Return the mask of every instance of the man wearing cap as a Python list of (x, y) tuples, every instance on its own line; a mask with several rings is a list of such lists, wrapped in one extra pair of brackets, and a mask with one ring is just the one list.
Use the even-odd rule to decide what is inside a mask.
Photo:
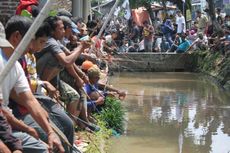
[[(90, 108), (90, 113), (91, 111), (95, 111), (95, 106), (99, 106), (103, 104), (105, 99), (105, 95), (108, 95), (108, 93), (111, 92), (114, 92), (119, 95), (120, 98), (126, 96), (126, 93), (117, 89), (104, 84), (99, 81), (101, 77), (101, 72), (97, 65), (93, 65), (87, 70), (87, 74), (89, 78), (89, 83), (85, 84), (84, 89), (89, 96), (90, 98), (87, 103), (89, 110)], [(109, 92), (103, 93), (105, 91), (99, 91), (99, 88), (104, 90), (109, 91)]]
[(64, 27), (65, 31), (64, 37), (62, 41), (60, 42), (65, 46), (71, 41), (69, 41), (72, 35), (75, 34), (80, 33), (77, 28), (76, 24), (73, 23), (69, 17), (64, 16), (60, 16), (60, 17), (63, 22)]

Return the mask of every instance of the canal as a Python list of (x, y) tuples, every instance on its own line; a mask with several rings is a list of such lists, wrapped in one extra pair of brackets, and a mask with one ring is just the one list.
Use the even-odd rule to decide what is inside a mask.
[(208, 79), (200, 74), (186, 73), (119, 73), (111, 77), (110, 83), (119, 88), (125, 89), (128, 93), (124, 103), (123, 101), (122, 103), (126, 110), (125, 132), (123, 136), (112, 139), (112, 145), (108, 153), (230, 153), (230, 95), (219, 88)]

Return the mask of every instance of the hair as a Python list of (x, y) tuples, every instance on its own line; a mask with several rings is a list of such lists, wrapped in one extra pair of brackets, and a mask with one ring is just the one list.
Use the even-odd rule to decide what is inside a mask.
[(51, 35), (50, 29), (51, 29), (49, 24), (46, 22), (44, 22), (39, 28), (35, 35), (35, 37), (36, 39), (40, 37), (46, 36), (47, 37)]
[(31, 5), (31, 11), (32, 9), (31, 13), (34, 18), (36, 18), (38, 15), (40, 11), (38, 7), (39, 6), (33, 5)]
[(220, 13), (221, 12), (221, 8), (217, 7), (219, 8), (216, 8), (216, 11)]
[(71, 22), (72, 22), (70, 18), (66, 16), (60, 16), (60, 19), (63, 21), (64, 29), (68, 29), (66, 28), (71, 27)]
[(200, 10), (196, 10), (196, 13), (201, 14), (201, 11)]
[(175, 11), (178, 13), (182, 13), (182, 11), (180, 10)]
[(143, 24), (143, 25), (148, 24), (148, 21), (144, 21)]
[(73, 20), (72, 21), (76, 24), (79, 22), (81, 22), (79, 23), (83, 22), (83, 18), (75, 17), (71, 19)]
[(51, 31), (55, 31), (55, 30), (57, 26), (57, 23), (60, 19), (61, 21), (61, 18), (56, 16), (52, 16), (48, 17), (45, 21), (46, 22), (49, 24), (50, 28)]
[(8, 21), (5, 27), (6, 39), (9, 39), (12, 34), (17, 31), (19, 31), (19, 33), (23, 36), (24, 36), (32, 24), (33, 20), (27, 17), (25, 17), (16, 15), (12, 17), (8, 20)]

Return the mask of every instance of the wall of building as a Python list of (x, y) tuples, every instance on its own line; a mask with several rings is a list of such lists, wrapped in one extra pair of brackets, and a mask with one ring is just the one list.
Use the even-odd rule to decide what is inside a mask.
[[(10, 17), (14, 15), (19, 2), (19, 0), (1, 0), (0, 3), (0, 20), (4, 25)], [(72, 7), (72, 1), (70, 0), (56, 0), (56, 2), (57, 4), (53, 6), (55, 6), (65, 8), (66, 10), (71, 11)], [(46, 0), (40, 0), (43, 2)]]
[(115, 71), (121, 71), (142, 72), (166, 72), (185, 71), (190, 71), (193, 69), (193, 65), (190, 63), (192, 63), (194, 58), (189, 54), (177, 54), (171, 53), (173, 54), (166, 53), (168, 54), (160, 53), (129, 53), (125, 54), (114, 55), (115, 58), (111, 65), (110, 63), (110, 68)]
[(11, 16), (15, 14), (15, 11), (17, 6), (19, 2), (19, 0), (3, 0), (5, 1), (0, 1), (0, 20), (3, 24), (6, 23), (6, 22)]

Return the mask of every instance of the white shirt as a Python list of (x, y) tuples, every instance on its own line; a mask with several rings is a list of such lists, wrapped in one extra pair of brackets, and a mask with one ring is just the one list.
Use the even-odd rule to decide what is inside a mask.
[[(5, 78), (1, 86), (2, 88), (2, 92), (0, 89), (0, 96), (2, 93), (3, 97), (3, 106), (6, 107), (8, 106), (9, 102), (9, 98), (11, 90), (13, 89), (15, 90), (17, 94), (28, 91), (30, 91), (30, 88), (24, 72), (19, 62), (16, 62), (15, 64), (9, 72)], [(0, 47), (0, 73), (6, 65), (8, 60), (4, 55), (4, 54)]]
[(177, 33), (183, 33), (181, 32), (185, 33), (186, 31), (186, 25), (184, 16), (179, 17), (178, 15), (176, 19), (177, 29)]

